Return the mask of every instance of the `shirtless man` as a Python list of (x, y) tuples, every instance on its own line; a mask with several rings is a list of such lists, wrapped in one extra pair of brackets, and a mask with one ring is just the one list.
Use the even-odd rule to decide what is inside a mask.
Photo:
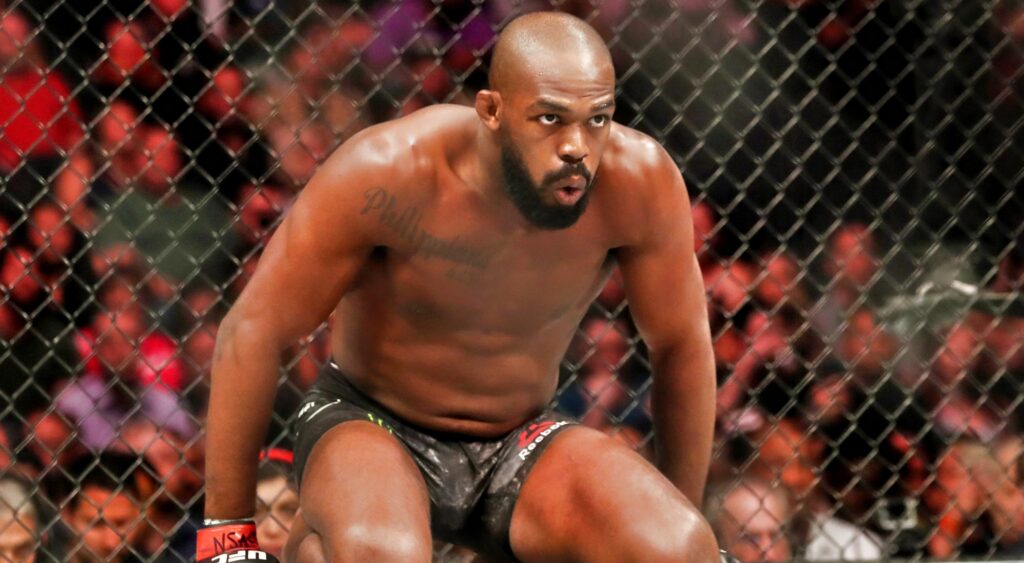
[[(220, 328), (214, 362), (208, 434), (206, 527), (199, 536), (200, 556), (225, 546), (252, 545), (256, 461), (269, 417), (282, 350), (333, 314), (332, 359), (297, 414), (295, 462), (301, 501), (285, 555), (294, 561), (430, 561), (432, 538), (468, 545), (493, 560), (618, 562), (711, 561), (719, 557), (713, 534), (698, 512), (710, 459), (715, 398), (714, 366), (701, 277), (695, 257), (688, 195), (679, 171), (665, 150), (649, 137), (612, 122), (616, 74), (601, 38), (585, 22), (564, 14), (538, 13), (515, 19), (501, 34), (493, 55), (489, 88), (476, 95), (475, 108), (438, 106), (365, 130), (340, 147), (308, 184), (265, 251), (258, 269)], [(558, 365), (578, 324), (617, 262), (621, 270), (634, 319), (648, 344), (654, 372), (653, 407), (657, 431), (658, 469), (614, 439), (576, 424), (548, 408), (556, 388)]]

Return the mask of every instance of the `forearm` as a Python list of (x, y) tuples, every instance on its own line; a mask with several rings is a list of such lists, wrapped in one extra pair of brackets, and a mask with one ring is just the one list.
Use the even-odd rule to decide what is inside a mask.
[(259, 451), (265, 437), (275, 394), (281, 358), (280, 347), (264, 338), (259, 338), (259, 330), (249, 330), (243, 323), (230, 321), (230, 314), (221, 327), (214, 358), (207, 428), (206, 495), (206, 517), (219, 519), (251, 517), (255, 511), (255, 482)]
[(714, 429), (716, 389), (713, 355), (708, 342), (708, 347), (698, 346), (689, 349), (679, 346), (661, 351), (652, 351), (651, 357), (654, 376), (652, 403), (655, 431), (656, 461), (659, 469), (699, 508), (701, 504), (710, 463)]

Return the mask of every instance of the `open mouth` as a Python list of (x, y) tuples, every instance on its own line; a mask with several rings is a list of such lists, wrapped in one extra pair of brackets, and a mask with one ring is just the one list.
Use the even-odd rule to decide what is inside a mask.
[(579, 201), (585, 191), (586, 181), (582, 176), (572, 176), (556, 186), (554, 192), (557, 200), (561, 203), (567, 205), (572, 205)]

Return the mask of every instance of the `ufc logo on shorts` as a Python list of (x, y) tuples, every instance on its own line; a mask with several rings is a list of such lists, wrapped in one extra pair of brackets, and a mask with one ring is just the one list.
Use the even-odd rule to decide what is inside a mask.
[(246, 561), (267, 560), (267, 555), (265, 552), (256, 550), (242, 550), (231, 553), (218, 555), (212, 558), (213, 563), (225, 563), (241, 561)]

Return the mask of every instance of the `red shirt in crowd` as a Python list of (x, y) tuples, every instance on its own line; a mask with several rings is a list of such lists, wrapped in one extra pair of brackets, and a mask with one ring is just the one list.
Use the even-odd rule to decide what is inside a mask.
[(64, 79), (56, 73), (31, 69), (0, 75), (0, 170), (10, 171), (16, 168), (25, 156), (40, 157), (55, 156), (74, 147), (83, 137), (79, 110), (76, 103), (70, 99), (70, 90)]
[[(185, 370), (175, 341), (163, 333), (155, 332), (144, 337), (139, 345), (138, 360), (135, 364), (134, 383), (140, 387), (149, 387), (159, 383), (175, 392), (183, 391), (187, 383)], [(106, 372), (102, 361), (96, 351), (96, 337), (92, 328), (85, 328), (76, 333), (74, 340), (77, 351), (85, 362), (81, 376), (103, 378)]]

